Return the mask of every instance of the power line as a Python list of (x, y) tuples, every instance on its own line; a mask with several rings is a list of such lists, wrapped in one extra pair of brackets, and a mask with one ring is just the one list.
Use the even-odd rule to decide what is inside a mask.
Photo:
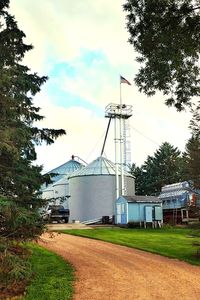
[(161, 145), (159, 144), (155, 141), (149, 137), (142, 133), (142, 132), (135, 128), (131, 125), (130, 125), (132, 129), (133, 129), (141, 135), (152, 142), (153, 143), (159, 146)]
[(101, 142), (104, 136), (106, 131), (104, 129), (103, 133), (96, 143), (95, 145), (89, 153), (86, 159), (87, 162), (88, 160), (91, 155), (95, 150), (96, 149), (98, 144), (99, 144), (100, 140)]

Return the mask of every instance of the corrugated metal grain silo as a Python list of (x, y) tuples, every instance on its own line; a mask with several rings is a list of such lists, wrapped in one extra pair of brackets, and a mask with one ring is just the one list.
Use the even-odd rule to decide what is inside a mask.
[(52, 174), (50, 173), (58, 174), (56, 175), (51, 177), (51, 178), (53, 182), (54, 183), (50, 184), (46, 187), (41, 188), (42, 196), (43, 199), (51, 199), (54, 204), (58, 205), (62, 203), (66, 208), (68, 207), (67, 200), (69, 193), (69, 187), (68, 176), (74, 172), (82, 168), (83, 166), (82, 164), (74, 159), (74, 156), (72, 156), (72, 159), (58, 167), (48, 172), (47, 174)]
[[(116, 193), (115, 182), (116, 178), (115, 174), (115, 164), (109, 160), (101, 156), (85, 167), (74, 173), (69, 177), (69, 182), (70, 196), (69, 201), (70, 217), (70, 221), (74, 220), (78, 220), (81, 222), (98, 218), (100, 218), (103, 216), (107, 216), (114, 215), (114, 205), (116, 197)], [(126, 193), (129, 195), (135, 195), (135, 184), (134, 177), (128, 172), (124, 171), (125, 184), (126, 188)], [(119, 172), (120, 175), (120, 169)]]
[[(69, 191), (69, 186), (68, 175), (64, 175), (60, 180), (56, 181), (53, 185), (53, 189), (55, 201), (55, 205), (58, 205), (63, 202), (63, 205), (66, 207), (64, 208), (68, 208), (67, 199), (68, 199)], [(62, 201), (65, 200), (64, 202)]]

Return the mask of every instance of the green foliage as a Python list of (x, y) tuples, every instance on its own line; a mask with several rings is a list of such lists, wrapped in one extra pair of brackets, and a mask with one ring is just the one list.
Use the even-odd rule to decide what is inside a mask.
[(47, 79), (46, 75), (41, 77), (36, 73), (31, 73), (30, 69), (21, 63), (27, 51), (30, 51), (33, 47), (24, 43), (23, 40), (25, 36), (24, 32), (19, 29), (15, 20), (8, 12), (9, 0), (3, 0), (0, 5), (0, 110), (1, 111), (0, 118), (0, 198), (1, 232), (6, 236), (19, 239), (20, 237), (24, 240), (38, 235), (42, 230), (42, 224), (37, 212), (42, 203), (37, 192), (42, 184), (46, 181), (47, 176), (41, 176), (42, 166), (32, 165), (36, 158), (35, 145), (41, 144), (44, 140), (47, 144), (52, 144), (56, 138), (65, 133), (62, 129), (58, 130), (43, 128), (38, 128), (34, 126), (35, 122), (44, 119), (39, 113), (40, 107), (34, 107), (33, 98), (40, 90), (42, 85)]
[(197, 106), (194, 106), (191, 110), (192, 114), (192, 118), (190, 122), (190, 128), (192, 132), (192, 135), (196, 137), (199, 137), (200, 139), (200, 101), (198, 101), (196, 105)]
[(192, 135), (190, 139), (188, 141), (186, 145), (186, 149), (184, 154), (184, 158), (186, 162), (186, 167), (190, 178), (193, 182), (195, 187), (200, 189), (200, 102), (199, 100), (197, 104), (192, 110), (192, 118), (190, 122), (190, 128)]
[(43, 224), (41, 220), (40, 216), (37, 210), (26, 207), (22, 204), (20, 205), (14, 201), (4, 198), (0, 198), (0, 235), (6, 238), (18, 240), (23, 240), (35, 238), (35, 237), (40, 235), (43, 230)]
[(123, 7), (127, 14), (127, 28), (130, 35), (129, 42), (139, 54), (137, 60), (141, 66), (138, 73), (135, 78), (135, 81), (141, 91), (145, 92), (149, 96), (154, 95), (156, 91), (162, 91), (166, 97), (166, 104), (175, 106), (178, 110), (182, 110), (185, 106), (190, 104), (192, 96), (200, 96), (200, 84), (199, 67), (198, 63), (199, 59), (200, 43), (200, 4), (199, 0), (194, 1), (190, 0), (127, 0)]
[(35, 275), (33, 280), (27, 290), (27, 293), (23, 300), (59, 300), (57, 299), (67, 300), (72, 298), (74, 275), (72, 266), (70, 265), (60, 257), (55, 254), (50, 252), (43, 248), (36, 245), (30, 244), (29, 249), (33, 252), (29, 260), (33, 271)]
[(154, 156), (148, 156), (146, 161), (144, 163), (140, 168), (133, 165), (131, 171), (131, 172), (136, 178), (136, 194), (143, 195), (156, 195), (161, 192), (161, 187), (167, 184), (178, 182), (188, 179), (186, 175), (186, 168), (185, 163), (180, 151), (175, 147), (166, 142), (165, 141), (155, 153)]
[(192, 243), (198, 242), (198, 238), (194, 236), (193, 238), (191, 235), (191, 230), (186, 228), (180, 228), (144, 229), (124, 229), (120, 228), (104, 229), (80, 230), (62, 230), (63, 234), (64, 233), (97, 239), (134, 248), (135, 248), (162, 255), (183, 260), (192, 264), (200, 265), (200, 258), (195, 256), (198, 246), (193, 247)]
[(193, 182), (195, 187), (200, 189), (200, 136), (192, 136), (189, 140), (186, 145), (186, 151), (184, 155), (185, 155), (186, 164), (188, 173), (190, 178)]
[(1, 296), (5, 294), (9, 295), (16, 291), (20, 293), (24, 288), (19, 285), (19, 290), (16, 286), (16, 282), (21, 282), (24, 287), (30, 279), (32, 275), (31, 266), (27, 259), (30, 253), (25, 248), (18, 244), (13, 241), (9, 241), (1, 237), (0, 240), (0, 284)]

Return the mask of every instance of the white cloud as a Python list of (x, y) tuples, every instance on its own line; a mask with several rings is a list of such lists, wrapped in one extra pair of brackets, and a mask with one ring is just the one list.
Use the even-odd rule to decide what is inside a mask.
[[(128, 43), (128, 34), (125, 28), (125, 16), (121, 6), (124, 1), (90, 0), (56, 0), (41, 1), (37, 0), (11, 0), (11, 12), (15, 15), (21, 29), (27, 34), (27, 42), (34, 44), (34, 49), (27, 54), (25, 61), (32, 69), (46, 75), (59, 63), (66, 63), (72, 65), (76, 71), (76, 75), (72, 78), (70, 72), (67, 76), (64, 72), (50, 81), (55, 89), (61, 90), (83, 99), (102, 108), (111, 102), (119, 103), (119, 73), (131, 81), (137, 69), (137, 65), (134, 61), (135, 54), (132, 48)], [(78, 155), (89, 161), (99, 155), (103, 141), (102, 135), (106, 128), (107, 122), (103, 117), (101, 118), (90, 110), (83, 107), (62, 108), (52, 104), (53, 100), (51, 94), (42, 92), (35, 100), (38, 106), (42, 107), (42, 112), (47, 118), (40, 124), (53, 128), (64, 128), (67, 132), (66, 136), (58, 139), (53, 146), (41, 146), (38, 150), (38, 162), (44, 165), (46, 171), (68, 160), (72, 154)], [(133, 115), (130, 121), (132, 130), (132, 160), (140, 165), (149, 153), (151, 156), (162, 142), (168, 141), (183, 150), (185, 143), (189, 136), (188, 126), (189, 114), (176, 112), (174, 108), (167, 108), (163, 102), (163, 97), (160, 93), (149, 99), (144, 94), (140, 94), (134, 85), (130, 86), (123, 84), (122, 89), (123, 102), (133, 105)], [(97, 60), (90, 64), (85, 64), (83, 53), (84, 49), (90, 51), (98, 51), (103, 54), (102, 59)], [(111, 130), (106, 148), (107, 155), (114, 161), (113, 131)]]
[(58, 129), (62, 128), (66, 130), (66, 135), (59, 138), (57, 140), (53, 145), (49, 146), (43, 145), (37, 147), (38, 153), (38, 164), (44, 164), (44, 170), (47, 171), (69, 160), (72, 154), (79, 156), (83, 159), (89, 161), (96, 158), (100, 153), (103, 142), (104, 134), (106, 127), (104, 119), (98, 117), (91, 111), (81, 107), (73, 107), (67, 108), (57, 107), (49, 103), (46, 97), (46, 102), (40, 113), (45, 114), (46, 118), (42, 121), (38, 123), (38, 126)]

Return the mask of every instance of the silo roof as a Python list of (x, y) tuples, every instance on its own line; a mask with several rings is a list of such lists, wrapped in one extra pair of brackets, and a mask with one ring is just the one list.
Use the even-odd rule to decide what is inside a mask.
[(53, 176), (52, 177), (53, 183), (54, 183), (61, 179), (63, 176), (72, 174), (74, 172), (82, 168), (84, 166), (81, 163), (73, 159), (75, 158), (72, 155), (72, 159), (61, 165), (56, 168), (51, 170), (52, 171), (47, 172), (47, 174), (53, 173), (57, 173), (59, 175)]
[[(116, 173), (116, 168), (114, 163), (106, 158), (105, 158), (101, 156), (99, 157), (86, 166), (84, 168), (80, 169), (69, 176), (69, 178), (77, 177), (81, 176), (100, 175), (115, 175)], [(124, 174), (125, 176), (134, 177), (128, 172), (124, 170)], [(121, 169), (119, 166), (119, 174), (120, 176)]]
[(62, 185), (64, 185), (68, 183), (68, 175), (64, 175), (62, 178), (53, 183), (53, 186)]

